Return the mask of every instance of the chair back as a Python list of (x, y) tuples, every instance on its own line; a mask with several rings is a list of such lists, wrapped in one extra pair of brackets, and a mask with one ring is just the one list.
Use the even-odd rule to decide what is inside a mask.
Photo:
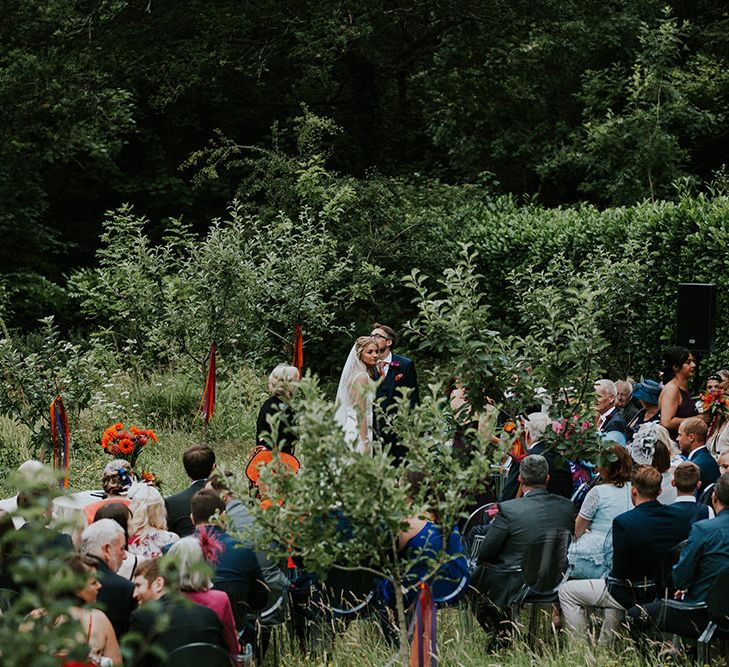
[(0, 588), (0, 612), (8, 612), (11, 608), (16, 599), (19, 597), (19, 593), (15, 590), (7, 588)]
[(711, 506), (711, 501), (714, 485), (713, 483), (707, 486), (698, 497), (697, 502), (704, 505)]
[(656, 575), (656, 592), (659, 597), (672, 598), (675, 591), (672, 580), (672, 571), (673, 567), (679, 560), (682, 552), (686, 547), (688, 540), (684, 540), (672, 548), (665, 554), (660, 563)]
[(376, 592), (374, 575), (366, 570), (347, 570), (334, 566), (329, 571), (326, 578), (321, 587), (321, 598), (320, 602), (324, 610), (336, 618), (351, 618), (363, 612), (374, 601)]
[(529, 546), (523, 557), (521, 566), (522, 574), (525, 583), (533, 592), (546, 594), (555, 590), (562, 581), (568, 566), (568, 560), (567, 555), (572, 536), (570, 531), (564, 528), (556, 528), (551, 530)]
[(460, 533), (466, 538), (468, 538), (471, 531), (475, 527), (489, 524), (492, 517), (488, 512), (498, 504), (494, 502), (490, 502), (480, 506), (471, 513), (465, 523)]
[(165, 667), (236, 667), (236, 663), (227, 651), (216, 645), (203, 642), (198, 642), (181, 646), (170, 652), (162, 664)]
[(722, 630), (729, 630), (729, 568), (724, 568), (719, 574), (708, 593), (706, 601), (709, 618)]

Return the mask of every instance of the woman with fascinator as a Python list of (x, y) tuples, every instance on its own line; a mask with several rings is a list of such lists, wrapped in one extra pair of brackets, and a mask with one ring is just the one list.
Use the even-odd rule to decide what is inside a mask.
[(634, 436), (632, 441), (628, 446), (628, 450), (635, 464), (639, 466), (647, 465), (656, 468), (662, 476), (661, 492), (656, 500), (663, 504), (672, 504), (677, 496), (676, 488), (672, 485), (673, 471), (672, 459), (678, 456), (678, 449), (671, 440), (667, 430), (656, 422), (649, 422), (640, 426)]
[(376, 365), (379, 354), (377, 341), (372, 336), (360, 336), (356, 340), (349, 354), (341, 375), (337, 393), (335, 419), (344, 431), (346, 441), (357, 451), (361, 453), (368, 451), (372, 435), (373, 409), (374, 392), (370, 388), (370, 381), (375, 378)]

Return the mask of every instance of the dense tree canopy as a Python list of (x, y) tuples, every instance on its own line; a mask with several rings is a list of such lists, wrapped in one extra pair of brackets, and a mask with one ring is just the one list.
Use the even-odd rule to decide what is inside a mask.
[[(152, 0), (52, 0), (46, 3), (9, 0), (0, 29), (0, 228), (3, 234), (2, 269), (17, 324), (27, 326), (49, 311), (63, 312), (66, 295), (46, 279), (61, 284), (72, 268), (92, 262), (105, 211), (129, 202), (149, 218), (151, 239), (159, 239), (169, 220), (181, 217), (201, 233), (235, 196), (251, 206), (276, 206), (259, 180), (261, 149), (316, 161), (350, 179), (370, 178), (373, 172), (392, 179), (415, 173), (431, 182), (469, 183), (501, 193), (537, 198), (548, 206), (587, 200), (600, 205), (631, 204), (644, 198), (673, 198), (675, 178), (705, 183), (721, 172), (729, 139), (728, 14), (720, 3), (641, 0), (516, 2), (459, 0), (340, 2), (203, 1), (159, 2)], [(298, 132), (286, 132), (301, 114), (301, 105), (341, 130), (326, 133), (326, 152), (313, 156)], [(200, 160), (185, 161), (211, 143), (231, 148), (218, 154), (216, 178), (197, 179)], [(269, 160), (269, 182), (277, 175)]]

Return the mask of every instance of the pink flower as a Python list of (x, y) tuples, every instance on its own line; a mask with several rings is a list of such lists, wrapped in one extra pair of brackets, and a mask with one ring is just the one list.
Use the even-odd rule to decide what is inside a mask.
[(564, 420), (557, 420), (552, 423), (552, 430), (557, 434), (561, 434), (565, 427)]

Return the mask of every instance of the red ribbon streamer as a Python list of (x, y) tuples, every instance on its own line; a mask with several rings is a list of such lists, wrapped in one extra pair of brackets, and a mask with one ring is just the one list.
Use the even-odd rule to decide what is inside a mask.
[(292, 365), (298, 369), (300, 374), (302, 373), (303, 365), (303, 340), (301, 326), (298, 324), (295, 325), (293, 340), (293, 358)]
[(59, 395), (50, 403), (50, 414), (51, 432), (53, 447), (53, 465), (55, 469), (64, 468), (64, 477), (62, 481), (62, 488), (68, 488), (69, 450), (70, 435), (67, 417), (64, 405), (61, 396)]
[(413, 631), (409, 667), (437, 667), (436, 616), (436, 609), (428, 583), (422, 582), (420, 586), (421, 591), (417, 600), (415, 614), (413, 621)]
[(216, 356), (217, 348), (215, 343), (213, 343), (210, 350), (208, 371), (202, 399), (201, 408), (200, 412), (203, 420), (207, 426), (214, 412), (216, 389)]

